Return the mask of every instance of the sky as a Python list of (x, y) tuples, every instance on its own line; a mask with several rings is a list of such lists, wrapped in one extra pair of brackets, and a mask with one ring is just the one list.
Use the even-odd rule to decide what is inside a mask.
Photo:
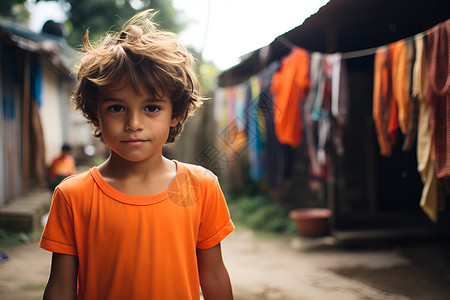
[[(278, 36), (302, 24), (305, 19), (316, 12), (322, 6), (326, 4), (329, 0), (209, 0), (172, 0), (173, 5), (179, 12), (181, 19), (189, 25), (183, 32), (179, 33), (179, 39), (186, 46), (192, 46), (198, 51), (202, 52), (204, 60), (213, 62), (219, 70), (225, 70), (239, 63), (241, 57), (246, 54), (269, 44)], [(63, 22), (65, 18), (65, 11), (55, 2), (40, 1), (37, 5), (27, 5), (31, 11), (30, 29), (39, 32), (46, 20), (51, 19), (57, 22)]]

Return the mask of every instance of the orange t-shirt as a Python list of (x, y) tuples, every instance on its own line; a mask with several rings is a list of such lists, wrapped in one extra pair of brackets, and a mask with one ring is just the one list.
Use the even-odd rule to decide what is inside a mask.
[(130, 196), (114, 189), (104, 180), (96, 167), (67, 179), (56, 188), (48, 220), (41, 238), (40, 247), (53, 252), (78, 256), (79, 263), (78, 280), (78, 299), (98, 300), (103, 299), (200, 299), (200, 292), (196, 253), (197, 248), (204, 249), (211, 248), (223, 240), (234, 228), (227, 206), (216, 176), (204, 168), (175, 161), (178, 169), (174, 180), (166, 191), (147, 197)]
[(302, 116), (300, 101), (305, 100), (309, 87), (309, 77), (310, 55), (306, 50), (299, 48), (295, 48), (287, 57), (283, 59), (281, 69), (273, 75), (271, 87), (271, 92), (273, 96), (275, 133), (280, 143), (287, 144), (295, 148), (299, 144), (302, 138), (303, 123), (301, 117)]

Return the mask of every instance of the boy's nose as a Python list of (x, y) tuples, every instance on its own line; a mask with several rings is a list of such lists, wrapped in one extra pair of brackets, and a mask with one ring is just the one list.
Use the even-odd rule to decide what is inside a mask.
[(143, 130), (144, 124), (143, 126), (143, 121), (142, 116), (141, 116), (137, 113), (129, 113), (127, 121), (125, 125), (125, 130), (128, 131), (139, 131)]

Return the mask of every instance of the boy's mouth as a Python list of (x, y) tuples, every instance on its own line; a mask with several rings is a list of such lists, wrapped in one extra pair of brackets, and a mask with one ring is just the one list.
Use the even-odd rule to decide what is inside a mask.
[(130, 139), (132, 140), (126, 140), (121, 142), (127, 144), (125, 145), (134, 146), (138, 146), (143, 144), (149, 140), (135, 139)]

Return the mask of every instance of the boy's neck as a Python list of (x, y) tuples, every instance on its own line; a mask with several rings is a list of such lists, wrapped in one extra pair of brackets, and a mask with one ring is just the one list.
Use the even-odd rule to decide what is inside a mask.
[(104, 179), (114, 188), (123, 193), (138, 196), (149, 196), (164, 191), (170, 184), (173, 180), (176, 174), (176, 165), (171, 161), (161, 155), (153, 157), (147, 161), (141, 162), (133, 162), (125, 160), (112, 153), (106, 161), (98, 167), (98, 169)]
[(112, 151), (108, 159), (98, 167), (108, 173), (117, 174), (133, 174), (141, 176), (146, 176), (154, 172), (158, 169), (164, 167), (167, 159), (162, 156), (162, 153), (155, 154), (144, 161), (139, 161), (135, 162), (124, 159), (120, 156), (113, 152)]

